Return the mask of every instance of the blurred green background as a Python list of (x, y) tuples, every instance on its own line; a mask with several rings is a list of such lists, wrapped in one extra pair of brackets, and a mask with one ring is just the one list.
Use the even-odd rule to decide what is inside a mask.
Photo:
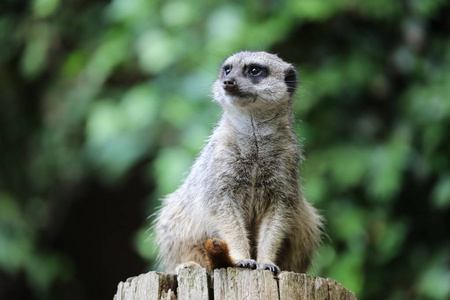
[(239, 50), (264, 50), (275, 53), (297, 66), (301, 80), (296, 103), (297, 131), (305, 150), (306, 159), (302, 168), (305, 195), (326, 217), (328, 234), (309, 274), (334, 278), (356, 293), (359, 299), (450, 299), (450, 2), (442, 0), (341, 0), (228, 1), (96, 0), (43, 0), (25, 1), (3, 0), (0, 9), (0, 299), (112, 299), (118, 282), (152, 269), (155, 255), (148, 231), (151, 215), (159, 204), (159, 197), (175, 190), (221, 115), (218, 105), (211, 102), (210, 89), (223, 59)]

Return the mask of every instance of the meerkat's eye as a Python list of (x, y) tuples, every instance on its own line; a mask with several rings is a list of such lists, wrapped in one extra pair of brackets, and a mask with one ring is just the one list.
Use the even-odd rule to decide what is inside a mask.
[(269, 70), (267, 66), (256, 64), (252, 64), (244, 66), (243, 70), (243, 74), (244, 76), (249, 78), (253, 83), (257, 84), (261, 80), (265, 78), (269, 75)]
[(261, 67), (255, 66), (253, 66), (249, 68), (249, 74), (253, 76), (258, 76), (261, 72), (262, 71)]
[(231, 71), (231, 69), (232, 69), (230, 65), (227, 65), (223, 67), (224, 72), (224, 76), (228, 75)]

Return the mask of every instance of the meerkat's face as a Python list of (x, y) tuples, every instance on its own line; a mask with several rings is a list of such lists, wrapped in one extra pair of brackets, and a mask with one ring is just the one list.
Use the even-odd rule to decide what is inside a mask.
[(213, 86), (214, 99), (220, 103), (225, 108), (230, 106), (248, 109), (257, 109), (260, 111), (265, 109), (271, 109), (277, 106), (289, 103), (292, 99), (296, 89), (297, 83), (297, 78), (295, 69), (292, 65), (285, 62), (275, 55), (264, 52), (239, 52), (226, 59), (221, 68), (218, 78)]

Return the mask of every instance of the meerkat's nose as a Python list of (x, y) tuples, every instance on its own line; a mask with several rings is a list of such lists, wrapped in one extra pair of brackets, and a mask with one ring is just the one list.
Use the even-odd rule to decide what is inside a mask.
[(226, 90), (230, 91), (234, 89), (236, 89), (237, 85), (236, 86), (236, 81), (232, 78), (226, 78), (225, 80), (224, 78), (223, 84), (223, 88)]

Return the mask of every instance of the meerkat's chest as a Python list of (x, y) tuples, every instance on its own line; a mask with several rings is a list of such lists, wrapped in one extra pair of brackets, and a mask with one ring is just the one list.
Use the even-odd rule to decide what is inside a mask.
[(218, 192), (226, 194), (228, 198), (235, 202), (250, 221), (261, 216), (268, 208), (280, 199), (285, 198), (288, 193), (292, 199), (298, 192), (298, 151), (295, 144), (289, 145), (289, 141), (284, 141), (277, 144), (259, 140), (258, 143), (243, 143), (243, 141), (225, 143), (221, 139), (221, 143), (215, 144), (214, 153), (211, 157), (212, 167), (208, 167), (207, 181), (212, 193)]
[(255, 195), (262, 195), (265, 191), (269, 191), (275, 188), (272, 183), (278, 178), (284, 178), (292, 173), (287, 170), (293, 167), (296, 168), (294, 159), (289, 158), (289, 154), (279, 149), (266, 147), (262, 148), (257, 145), (252, 145), (242, 149), (228, 152), (228, 156), (223, 166), (220, 171), (224, 173), (223, 178), (231, 179), (234, 183), (229, 186), (233, 186), (245, 193), (252, 193)]

